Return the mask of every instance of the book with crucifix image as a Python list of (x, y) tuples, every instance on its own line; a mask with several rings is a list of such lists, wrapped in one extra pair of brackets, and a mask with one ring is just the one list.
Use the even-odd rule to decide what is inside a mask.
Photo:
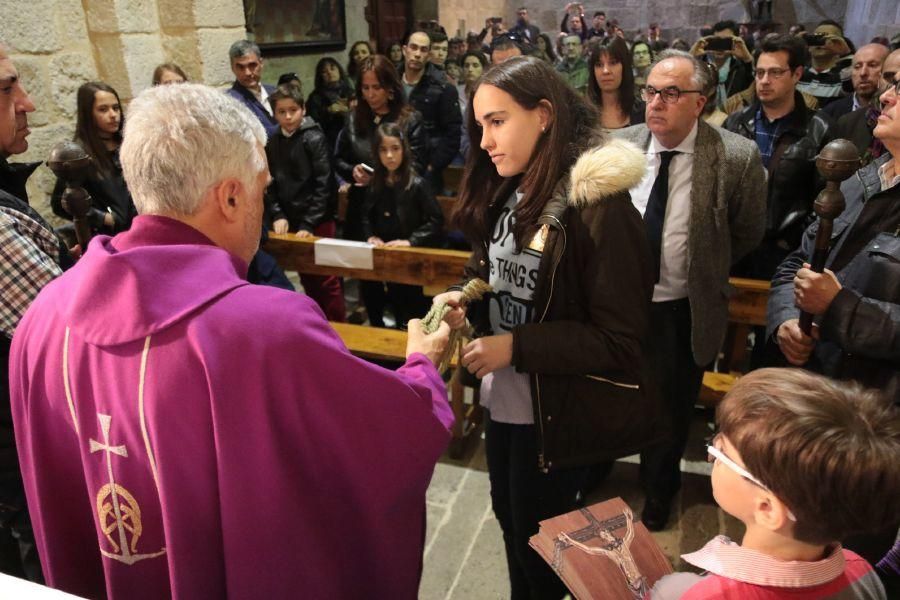
[(621, 498), (615, 498), (540, 522), (539, 532), (530, 538), (530, 544), (557, 573), (575, 597), (581, 600), (593, 599), (630, 600), (643, 598), (659, 578), (672, 572), (671, 566), (652, 536), (642, 523), (634, 521), (633, 512)]

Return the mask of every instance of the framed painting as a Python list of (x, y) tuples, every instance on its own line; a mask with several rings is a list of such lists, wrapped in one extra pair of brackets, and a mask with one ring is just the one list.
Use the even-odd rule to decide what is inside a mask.
[(345, 4), (344, 0), (243, 0), (246, 26), (249, 36), (267, 54), (288, 54), (339, 50), (346, 47), (346, 33)]

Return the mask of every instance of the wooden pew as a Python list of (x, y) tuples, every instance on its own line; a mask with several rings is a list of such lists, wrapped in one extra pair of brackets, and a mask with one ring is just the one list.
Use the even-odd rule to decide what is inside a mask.
[[(357, 278), (365, 280), (386, 281), (423, 286), (426, 294), (435, 295), (461, 280), (464, 266), (469, 256), (469, 252), (426, 248), (373, 248), (374, 268), (370, 270), (315, 265), (314, 256), (314, 238), (299, 239), (292, 235), (271, 234), (265, 249), (273, 254), (283, 268), (303, 273)], [(729, 328), (722, 359), (718, 361), (719, 372), (705, 372), (700, 397), (700, 404), (713, 406), (720, 400), (740, 375), (738, 368), (746, 355), (746, 341), (750, 328), (755, 325), (765, 325), (769, 282), (737, 278), (731, 278), (730, 283), (737, 289), (729, 302)], [(377, 348), (385, 338), (399, 332), (384, 333), (376, 328), (360, 326), (347, 326), (341, 331), (354, 336), (345, 341), (352, 351), (363, 357), (366, 347)], [(373, 354), (373, 358), (402, 360), (405, 340), (401, 346), (398, 336), (394, 336), (395, 351), (380, 357)], [(447, 198), (444, 204), (452, 208), (454, 198)], [(454, 410), (463, 410), (461, 405)]]

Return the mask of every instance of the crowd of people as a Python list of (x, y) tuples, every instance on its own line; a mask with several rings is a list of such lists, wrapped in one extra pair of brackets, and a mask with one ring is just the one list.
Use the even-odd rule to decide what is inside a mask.
[[(542, 32), (520, 6), (513, 27), (492, 16), (481, 31), (450, 39), (437, 22), (413, 29), (383, 49), (361, 40), (349, 45), (347, 65), (327, 56), (316, 63), (313, 89), (305, 92), (297, 73), (282, 73), (274, 86), (263, 83), (264, 53), (250, 40), (235, 41), (226, 58), (236, 79), (225, 92), (193, 83), (176, 63), (161, 64), (125, 113), (115, 88), (88, 81), (78, 89), (74, 139), (93, 160), (83, 184), (94, 202), (86, 217), (95, 239), (84, 249), (29, 207), (24, 182), (37, 166), (7, 161), (27, 149), (27, 115), (35, 109), (6, 50), (0, 48), (0, 314), (2, 358), (0, 570), (88, 597), (295, 597), (415, 597), (421, 571), (425, 489), (453, 422), (439, 366), (451, 330), (473, 327), (459, 358), (487, 411), (485, 443), (493, 509), (503, 533), (512, 598), (561, 598), (566, 588), (528, 543), (542, 520), (577, 508), (620, 457), (639, 453), (644, 526), (664, 530), (681, 483), (680, 463), (705, 370), (717, 360), (726, 334), (732, 275), (771, 282), (767, 326), (753, 330), (750, 368), (717, 409), (718, 432), (709, 445), (715, 501), (748, 527), (741, 544), (719, 537), (684, 559), (709, 574), (666, 577), (653, 598), (787, 597), (801, 589), (812, 597), (885, 598), (899, 590), (900, 468), (900, 162), (900, 36), (855, 46), (834, 20), (780, 34), (773, 23), (714, 23), (693, 40), (666, 40), (658, 23), (631, 37), (601, 10), (588, 18), (581, 3), (570, 3), (558, 31)], [(301, 275), (302, 295), (261, 246), (269, 234), (342, 238), (381, 247), (457, 247), (472, 250), (462, 283), (432, 300), (450, 308), (437, 332), (426, 333), (419, 320), (431, 303), (417, 286), (363, 281), (357, 288), (368, 324), (408, 330), (407, 362), (394, 372), (353, 357), (327, 323), (349, 320), (344, 283), (338, 277)], [(834, 221), (824, 272), (810, 266), (822, 225), (812, 206), (825, 184), (816, 160), (828, 143), (841, 137), (855, 143), (860, 169), (840, 186), (847, 206)], [(464, 305), (461, 285), (478, 277), (493, 288), (483, 301)], [(49, 199), (54, 214), (71, 220), (62, 178)], [(455, 216), (446, 224), (436, 196), (457, 194)], [(465, 171), (458, 191), (446, 185), (449, 166)]]

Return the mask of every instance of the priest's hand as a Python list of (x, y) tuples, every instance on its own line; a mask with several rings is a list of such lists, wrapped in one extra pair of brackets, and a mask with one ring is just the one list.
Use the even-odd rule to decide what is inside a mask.
[(435, 296), (433, 300), (433, 304), (439, 304), (443, 303), (453, 307), (444, 317), (444, 321), (449, 324), (450, 328), (453, 330), (461, 329), (465, 324), (466, 320), (466, 308), (460, 304), (462, 297), (462, 291), (449, 291)]
[(273, 227), (273, 231), (277, 234), (284, 234), (288, 233), (289, 227), (289, 223), (287, 219), (282, 219), (274, 220)]
[(802, 366), (807, 362), (814, 348), (815, 341), (812, 337), (806, 336), (800, 328), (798, 319), (791, 319), (781, 324), (778, 329), (776, 335), (776, 341), (786, 359), (792, 364), (796, 366)]
[(464, 347), (461, 354), (461, 363), (467, 370), (478, 378), (482, 378), (486, 375), (497, 370), (510, 366), (512, 358), (512, 333), (499, 335), (487, 336), (473, 340)]
[(420, 319), (411, 319), (408, 323), (408, 335), (406, 351), (407, 358), (414, 353), (421, 353), (428, 357), (435, 366), (438, 366), (448, 345), (450, 332), (450, 327), (443, 321), (437, 330), (430, 334), (426, 334), (422, 326)]
[(809, 263), (804, 263), (803, 267), (797, 271), (794, 280), (795, 305), (803, 311), (816, 315), (821, 315), (825, 313), (836, 295), (843, 288), (834, 273), (826, 268), (823, 273), (817, 273), (811, 270)]

